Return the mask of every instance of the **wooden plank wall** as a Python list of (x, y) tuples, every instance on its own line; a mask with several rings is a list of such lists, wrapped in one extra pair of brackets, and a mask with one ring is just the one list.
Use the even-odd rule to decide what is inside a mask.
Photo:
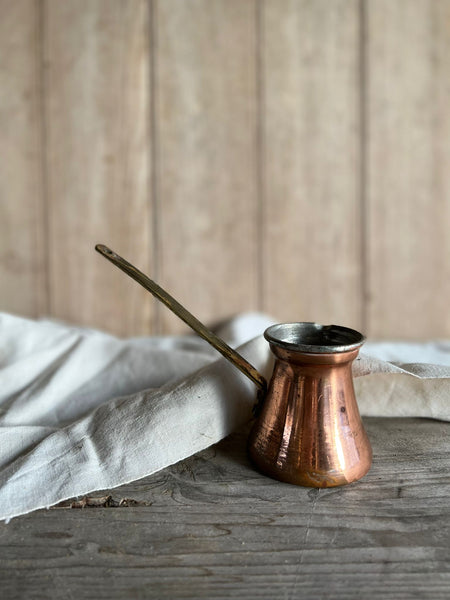
[(39, 3), (19, 0), (6, 3), (2, 1), (0, 9), (0, 126), (0, 309), (33, 316), (48, 312), (47, 291), (47, 267), (45, 257), (45, 247), (46, 213), (43, 186), (42, 94), (40, 76), (41, 65), (39, 59), (41, 50)]
[(33, 317), (48, 315), (122, 335), (175, 332), (183, 329), (174, 317), (92, 250), (96, 241), (107, 243), (146, 271), (202, 319), (210, 323), (244, 310), (264, 310), (280, 320), (312, 320), (341, 323), (360, 328), (373, 337), (419, 339), (450, 336), (450, 139), (450, 0), (175, 0), (0, 0), (0, 309)]
[(450, 1), (401, 0), (394, 2), (378, 0), (368, 3), (366, 15), (368, 88), (367, 93), (367, 194), (368, 302), (367, 309), (369, 328), (380, 337), (390, 336), (391, 332), (407, 337), (450, 336)]
[(148, 3), (144, 1), (123, 2), (119, 0), (50, 0), (43, 3), (45, 160), (48, 225), (47, 233), (50, 313), (65, 320), (99, 326), (123, 334), (136, 334), (150, 330), (153, 303), (143, 289), (129, 283), (119, 272), (108, 267), (93, 250), (95, 242), (102, 239), (148, 271), (152, 269), (152, 199), (150, 194), (151, 136), (148, 106), (150, 93), (148, 71), (149, 41)]
[(263, 292), (264, 304), (268, 311), (287, 321), (345, 322), (357, 328), (363, 326), (360, 182), (360, 156), (359, 71), (358, 66), (359, 34), (358, 3), (354, 0), (317, 1), (301, 2), (291, 0), (283, 3), (265, 2), (262, 16), (263, 120), (264, 155), (262, 164), (263, 182), (263, 253), (264, 259)]

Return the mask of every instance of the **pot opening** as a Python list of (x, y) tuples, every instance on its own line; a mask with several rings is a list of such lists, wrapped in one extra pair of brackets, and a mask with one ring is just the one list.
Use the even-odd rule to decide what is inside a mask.
[(317, 353), (330, 353), (350, 351), (359, 347), (364, 343), (365, 337), (359, 332), (349, 328), (336, 325), (321, 325), (317, 323), (309, 322), (299, 322), (295, 323), (286, 323), (274, 325), (270, 327), (265, 331), (264, 336), (269, 343), (277, 345), (286, 348), (302, 352)]

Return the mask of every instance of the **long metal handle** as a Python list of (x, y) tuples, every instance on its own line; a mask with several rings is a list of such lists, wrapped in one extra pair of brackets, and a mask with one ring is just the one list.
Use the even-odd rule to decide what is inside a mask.
[(98, 243), (95, 248), (99, 253), (136, 281), (151, 293), (189, 326), (257, 385), (259, 389), (259, 393), (265, 394), (267, 387), (267, 383), (265, 379), (246, 359), (233, 349), (223, 340), (210, 330), (176, 300), (167, 292), (143, 273), (119, 255), (106, 246)]

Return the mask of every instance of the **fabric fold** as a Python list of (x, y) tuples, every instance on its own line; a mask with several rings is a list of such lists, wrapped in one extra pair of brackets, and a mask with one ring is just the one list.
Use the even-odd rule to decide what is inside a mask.
[[(104, 403), (84, 418), (62, 429), (52, 432), (28, 453), (19, 457), (0, 471), (0, 518), (6, 519), (40, 508), (47, 507), (71, 497), (89, 493), (98, 489), (112, 488), (146, 476), (214, 444), (250, 419), (255, 401), (255, 389), (251, 382), (224, 359), (220, 359), (178, 382)], [(268, 356), (264, 339), (260, 336), (239, 349), (260, 370), (265, 371)]]

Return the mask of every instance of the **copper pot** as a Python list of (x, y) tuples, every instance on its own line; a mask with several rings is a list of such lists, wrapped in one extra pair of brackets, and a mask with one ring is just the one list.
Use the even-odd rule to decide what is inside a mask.
[(250, 458), (261, 472), (280, 480), (300, 485), (319, 487), (343, 485), (361, 478), (370, 469), (372, 454), (371, 447), (360, 417), (354, 394), (351, 365), (365, 339), (363, 335), (351, 329), (334, 325), (324, 326), (313, 323), (291, 323), (275, 325), (267, 329), (264, 334), (276, 358), (275, 366), (268, 390), (265, 378), (242, 356), (203, 324), (167, 292), (133, 265), (104, 245), (98, 243), (96, 250), (148, 290), (255, 383), (262, 406), (250, 435), (248, 446)]
[(371, 467), (372, 453), (371, 446), (360, 417), (354, 391), (351, 366), (365, 338), (357, 331), (336, 325), (324, 326), (313, 323), (290, 323), (271, 326), (264, 333), (276, 360), (269, 388), (249, 437), (248, 448), (250, 459), (262, 473), (279, 480), (299, 485), (315, 487), (327, 487), (348, 484), (363, 477)]

